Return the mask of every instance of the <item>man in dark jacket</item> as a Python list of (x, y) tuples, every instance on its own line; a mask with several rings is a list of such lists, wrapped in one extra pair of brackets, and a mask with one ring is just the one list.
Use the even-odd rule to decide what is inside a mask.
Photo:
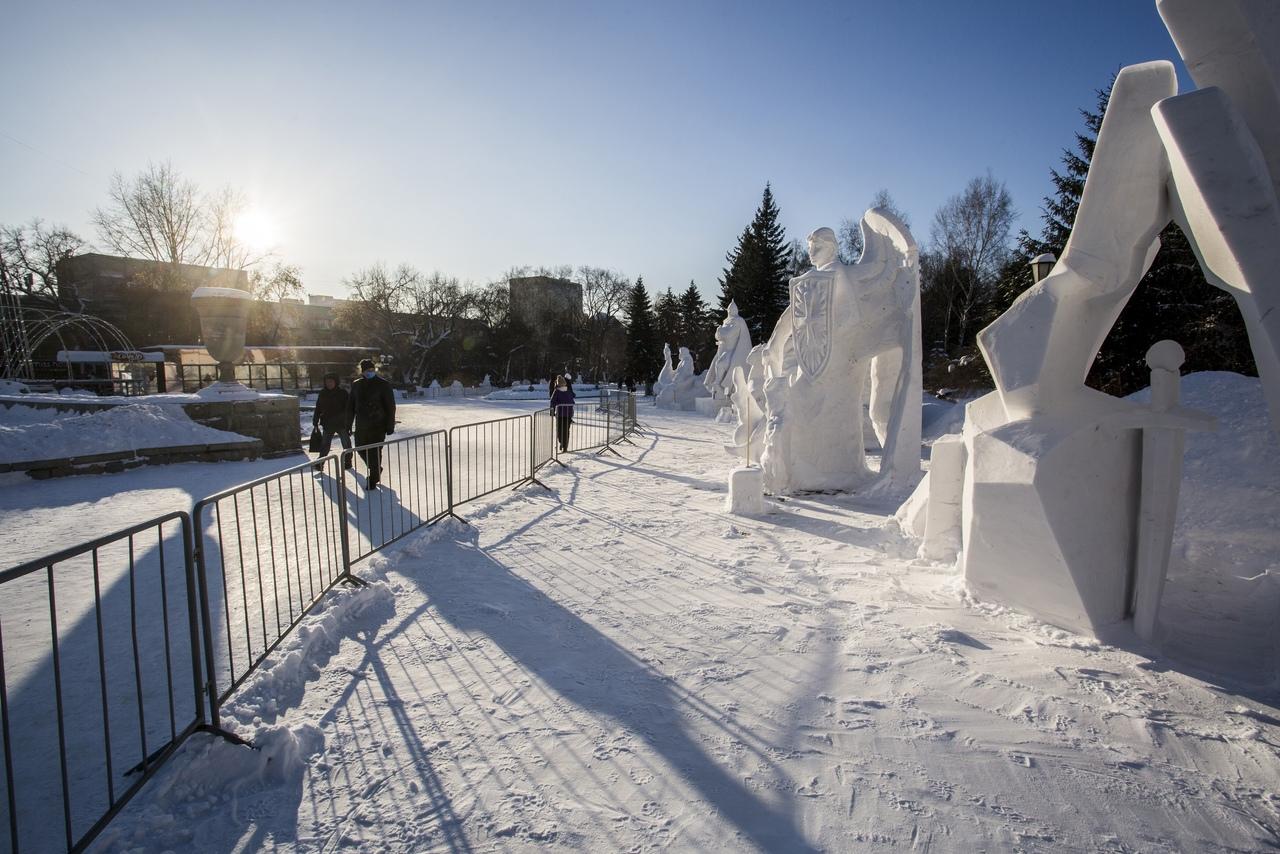
[[(374, 362), (370, 359), (363, 359), (360, 364), (362, 376), (353, 383), (348, 400), (346, 414), (348, 428), (354, 431), (355, 445), (360, 446), (380, 443), (394, 431), (396, 405), (391, 384), (377, 374)], [(367, 488), (376, 488), (380, 482), (381, 466), (381, 448), (373, 447), (358, 451), (368, 468)]]
[[(352, 446), (347, 413), (349, 398), (348, 392), (341, 387), (337, 373), (327, 373), (324, 377), (322, 390), (318, 394), (313, 417), (313, 429), (322, 431), (322, 448), (319, 452), (321, 457), (328, 454), (335, 434), (339, 437), (342, 448), (349, 450)], [(350, 454), (343, 454), (344, 467), (351, 468)], [(314, 467), (318, 471), (322, 470), (323, 462), (317, 462)]]

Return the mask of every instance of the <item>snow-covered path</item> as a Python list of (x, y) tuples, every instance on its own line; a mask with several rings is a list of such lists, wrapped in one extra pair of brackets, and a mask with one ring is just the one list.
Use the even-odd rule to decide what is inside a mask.
[(1187, 851), (1252, 850), (1280, 845), (1280, 713), (1263, 699), (1236, 697), (1138, 655), (1070, 635), (965, 597), (952, 569), (920, 563), (885, 515), (890, 508), (827, 497), (786, 501), (764, 520), (742, 520), (723, 514), (726, 427), (689, 414), (641, 411), (657, 432), (624, 449), (626, 459), (575, 456), (567, 469), (546, 472), (551, 494), (534, 488), (463, 510), (474, 527), (444, 521), (360, 565), (373, 588), (338, 592), (225, 710), (237, 729), (263, 746), (256, 754), (197, 735), (101, 837), (106, 850), (487, 851), (569, 849), (598, 851), (1017, 850)]

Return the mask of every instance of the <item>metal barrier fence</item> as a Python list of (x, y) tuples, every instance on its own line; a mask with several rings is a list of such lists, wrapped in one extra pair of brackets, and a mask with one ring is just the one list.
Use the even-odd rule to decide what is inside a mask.
[(348, 544), (348, 505), (340, 456), (329, 456), (218, 493), (197, 502), (192, 513), (196, 534), (194, 557), (198, 575), (208, 694), (213, 726), (219, 725), (219, 707), (333, 585), (349, 575)]
[[(351, 456), (343, 454), (344, 459), (359, 459), (366, 469), (363, 478), (352, 470), (343, 471), (344, 484), (349, 477), (366, 488), (357, 493), (344, 487), (348, 503), (349, 540), (348, 564), (355, 563), (416, 529), (432, 523), (451, 512), (452, 504), (450, 499), (448, 433), (441, 430), (354, 448)], [(375, 461), (381, 470), (379, 489), (367, 489), (369, 467)]]
[(185, 512), (174, 512), (1, 572), (0, 586), (7, 610), (18, 617), (0, 627), (0, 731), (4, 752), (4, 801), (10, 850), (47, 849), (51, 834), (61, 834), (69, 851), (86, 846), (179, 745), (204, 722), (194, 581), (190, 560), (191, 520)]
[(456, 506), (508, 487), (513, 487), (534, 480), (533, 415), (522, 415), (456, 426), (449, 429), (450, 467), (449, 476), (452, 504)]
[[(82, 851), (189, 735), (201, 728), (240, 741), (219, 728), (222, 705), (337, 582), (364, 583), (350, 574), (352, 565), (407, 534), (455, 512), (459, 506), (505, 488), (536, 482), (539, 469), (558, 459), (558, 420), (547, 408), (536, 412), (395, 439), (336, 453), (211, 495), (195, 503), (191, 516), (177, 511), (0, 573), (0, 601), (22, 619), (0, 618), (0, 739), (4, 752), (4, 798), (12, 851), (47, 847), (48, 829), (61, 823), (67, 849)], [(635, 429), (634, 395), (609, 391), (596, 403), (578, 405), (568, 429), (568, 451), (609, 450)], [(370, 464), (382, 470), (379, 489), (369, 489)], [(47, 726), (52, 711), (57, 731)]]

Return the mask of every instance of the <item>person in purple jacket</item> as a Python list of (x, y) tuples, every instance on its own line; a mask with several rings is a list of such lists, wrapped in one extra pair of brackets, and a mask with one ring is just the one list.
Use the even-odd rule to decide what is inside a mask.
[(575, 396), (568, 382), (563, 375), (557, 375), (554, 382), (554, 388), (550, 400), (550, 409), (556, 420), (556, 433), (561, 452), (567, 452), (574, 409)]

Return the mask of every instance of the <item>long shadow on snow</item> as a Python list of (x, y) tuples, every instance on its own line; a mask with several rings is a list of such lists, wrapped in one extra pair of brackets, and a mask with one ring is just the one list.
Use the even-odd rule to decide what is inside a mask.
[[(689, 704), (676, 693), (670, 680), (641, 661), (565, 607), (558, 604), (475, 543), (475, 533), (467, 532), (467, 541), (437, 543), (429, 569), (406, 576), (424, 590), (440, 617), (462, 632), (484, 634), (508, 655), (557, 693), (582, 709), (607, 716), (645, 741), (725, 818), (762, 850), (808, 852), (817, 850), (804, 839), (792, 815), (763, 801), (706, 754), (681, 721), (680, 706)], [(495, 607), (495, 602), (511, 602), (512, 608)]]

